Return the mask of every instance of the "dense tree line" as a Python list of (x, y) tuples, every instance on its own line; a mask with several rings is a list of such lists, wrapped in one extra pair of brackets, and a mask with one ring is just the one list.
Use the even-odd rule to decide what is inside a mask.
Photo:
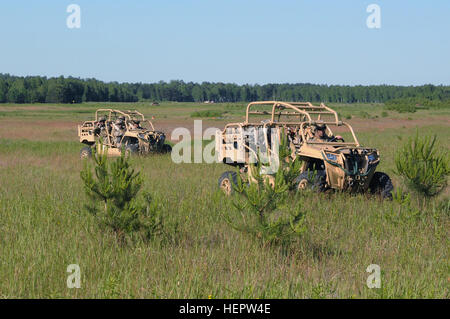
[(106, 83), (95, 79), (83, 79), (68, 77), (49, 78), (36, 76), (20, 77), (0, 73), (0, 103), (76, 103), (93, 101), (98, 102), (174, 101), (185, 102), (201, 102), (205, 101), (226, 102), (239, 102), (261, 100), (273, 100), (354, 103), (355, 102), (384, 102), (392, 99), (405, 98), (424, 98), (441, 101), (450, 99), (450, 86), (437, 86), (433, 85), (413, 86), (374, 85), (368, 86), (320, 85), (306, 83), (290, 84), (240, 85), (228, 83), (212, 83), (208, 82), (198, 83), (178, 81), (162, 82), (148, 84), (142, 83), (126, 83), (110, 82)]

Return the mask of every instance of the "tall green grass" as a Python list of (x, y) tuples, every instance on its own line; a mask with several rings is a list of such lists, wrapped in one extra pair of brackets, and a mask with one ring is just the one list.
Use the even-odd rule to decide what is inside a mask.
[[(153, 194), (165, 219), (165, 234), (150, 242), (139, 241), (132, 245), (118, 245), (113, 233), (99, 230), (94, 218), (82, 209), (86, 201), (79, 175), (83, 165), (78, 156), (81, 145), (75, 142), (12, 140), (0, 139), (0, 298), (208, 298), (210, 294), (214, 298), (449, 298), (449, 243), (450, 217), (442, 207), (448, 191), (424, 204), (414, 193), (408, 201), (401, 196), (389, 203), (365, 196), (340, 193), (319, 195), (311, 193), (292, 195), (289, 201), (293, 208), (301, 200), (307, 213), (303, 235), (287, 247), (265, 246), (258, 241), (229, 227), (221, 215), (233, 209), (231, 200), (218, 191), (217, 178), (229, 168), (222, 164), (174, 164), (168, 154), (132, 159), (133, 166), (141, 171), (144, 179), (143, 188)], [(362, 145), (380, 148), (382, 159), (379, 169), (391, 175), (396, 188), (406, 189), (394, 173), (394, 152), (415, 130), (400, 127), (379, 132), (366, 132), (357, 134)], [(379, 264), (382, 272), (381, 289), (369, 289), (366, 284), (368, 264)], [(81, 271), (81, 289), (69, 289), (66, 285), (68, 264), (79, 264)], [(426, 134), (450, 135), (450, 128), (438, 124), (419, 129)], [(441, 138), (443, 147), (450, 148), (448, 139)]]
[(191, 117), (196, 118), (201, 118), (214, 117), (218, 117), (222, 116), (223, 113), (220, 111), (204, 110), (206, 111), (197, 111), (190, 114)]

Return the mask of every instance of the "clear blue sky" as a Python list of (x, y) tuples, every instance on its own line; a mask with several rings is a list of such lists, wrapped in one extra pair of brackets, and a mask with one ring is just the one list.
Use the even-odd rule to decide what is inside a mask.
[[(82, 78), (93, 77), (106, 81), (133, 82), (153, 82), (176, 79), (199, 82), (206, 81), (260, 84), (268, 83), (303, 82), (326, 84), (394, 84), (399, 85), (450, 84), (450, 0), (372, 0), (368, 1), (350, 0), (113, 0), (2, 0), (0, 4), (0, 73), (19, 75), (73, 76)], [(367, 7), (371, 2), (381, 6), (381, 29), (370, 29), (366, 27)], [(81, 29), (68, 29), (66, 8), (71, 2), (81, 6)]]

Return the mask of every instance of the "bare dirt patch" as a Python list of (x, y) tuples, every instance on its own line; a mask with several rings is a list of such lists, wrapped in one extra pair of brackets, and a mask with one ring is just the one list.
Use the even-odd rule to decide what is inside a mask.
[(385, 129), (398, 128), (406, 128), (426, 126), (438, 124), (445, 125), (445, 123), (450, 126), (450, 118), (446, 118), (428, 117), (430, 118), (412, 119), (411, 120), (405, 119), (393, 119), (389, 118), (367, 119), (353, 119), (346, 121), (352, 126), (356, 133), (359, 131), (372, 131), (370, 130), (384, 131)]
[(35, 141), (67, 141), (77, 139), (77, 122), (52, 120), (54, 121), (44, 120), (32, 120), (10, 119), (0, 120), (0, 138), (9, 139), (25, 139)]
[[(0, 119), (0, 138), (9, 139), (25, 139), (35, 141), (74, 141), (78, 140), (77, 131), (77, 125), (82, 123), (77, 121), (57, 120), (49, 120), (13, 119)], [(355, 133), (369, 131), (383, 131), (386, 129), (419, 127), (437, 124), (450, 126), (450, 118), (446, 117), (443, 118), (433, 117), (417, 119), (392, 119), (388, 118), (364, 119), (355, 118), (346, 121), (354, 127)], [(161, 131), (166, 133), (168, 139), (172, 141), (172, 133), (175, 128), (187, 128), (191, 133), (191, 138), (200, 138), (199, 132), (194, 132), (194, 118), (188, 118), (186, 119), (160, 119), (152, 121), (156, 130)], [(230, 121), (226, 119), (215, 120), (207, 119), (202, 122), (202, 135), (207, 128), (212, 127), (222, 129)], [(346, 131), (346, 128), (333, 128), (334, 131), (339, 132)]]
[(32, 105), (34, 106), (0, 106), (0, 111), (9, 112), (17, 111), (21, 110), (26, 111), (45, 111), (51, 109), (47, 106), (38, 106)]

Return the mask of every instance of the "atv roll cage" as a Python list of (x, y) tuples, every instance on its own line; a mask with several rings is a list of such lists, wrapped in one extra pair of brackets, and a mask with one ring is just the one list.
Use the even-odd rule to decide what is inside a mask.
[(104, 113), (108, 113), (107, 117), (107, 121), (109, 122), (117, 118), (121, 115), (125, 117), (125, 120), (127, 124), (133, 120), (140, 120), (141, 122), (148, 123), (151, 130), (154, 130), (154, 126), (150, 120), (146, 120), (143, 114), (135, 110), (134, 111), (128, 110), (124, 111), (112, 109), (98, 109), (95, 114), (95, 122), (99, 122), (99, 114)]
[[(227, 130), (234, 127), (242, 129), (251, 126), (259, 126), (268, 127), (275, 126), (288, 128), (289, 127), (297, 127), (300, 129), (299, 133), (306, 144), (319, 145), (327, 145), (339, 147), (359, 147), (360, 145), (352, 127), (347, 123), (339, 120), (337, 112), (328, 107), (324, 104), (314, 105), (309, 102), (291, 102), (269, 101), (260, 101), (258, 102), (252, 102), (247, 105), (245, 121), (242, 123), (230, 123), (225, 126), (223, 133), (225, 134)], [(329, 137), (334, 135), (330, 126), (342, 126), (347, 128), (352, 136), (354, 142), (339, 142), (319, 141), (308, 138), (308, 128), (316, 124), (322, 124), (326, 125)], [(269, 118), (258, 122), (255, 117), (269, 114)], [(263, 108), (265, 107), (270, 107), (269, 110)]]

